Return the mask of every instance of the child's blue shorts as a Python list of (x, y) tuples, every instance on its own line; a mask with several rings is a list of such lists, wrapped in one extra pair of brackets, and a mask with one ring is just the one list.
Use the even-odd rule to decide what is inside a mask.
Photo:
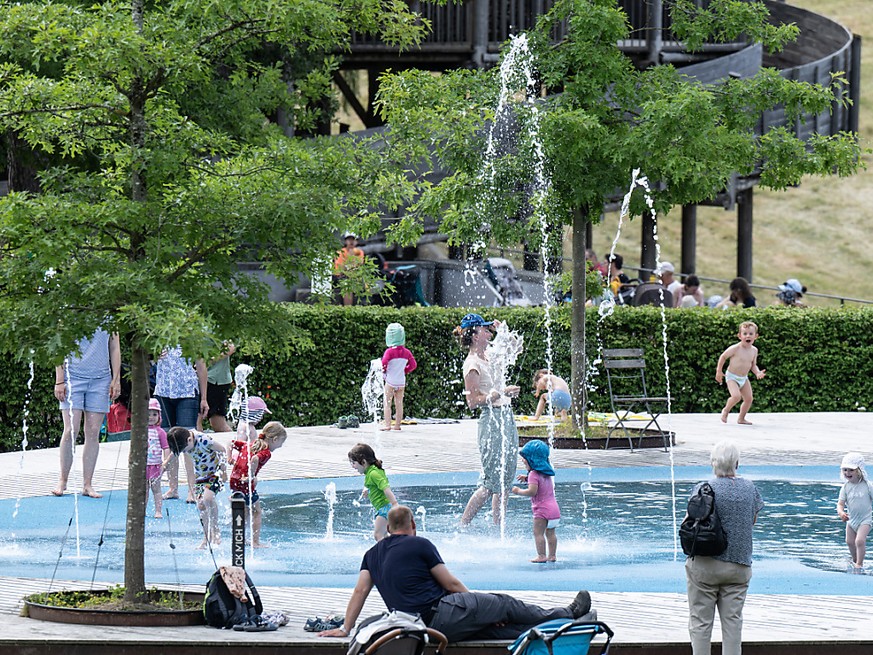
[(558, 411), (565, 410), (570, 410), (572, 399), (569, 393), (563, 390), (555, 390), (550, 393), (550, 396), (553, 409)]

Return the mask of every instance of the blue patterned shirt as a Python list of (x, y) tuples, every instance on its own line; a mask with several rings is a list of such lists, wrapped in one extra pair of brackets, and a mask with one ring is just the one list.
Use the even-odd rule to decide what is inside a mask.
[(153, 395), (168, 398), (189, 398), (196, 397), (199, 393), (199, 384), (197, 374), (190, 360), (182, 357), (181, 347), (177, 347), (165, 350), (157, 362), (156, 387)]

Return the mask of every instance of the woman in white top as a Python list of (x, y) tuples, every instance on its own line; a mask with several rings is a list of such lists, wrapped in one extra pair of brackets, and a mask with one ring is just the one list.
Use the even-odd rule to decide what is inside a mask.
[(492, 328), (498, 325), (497, 321), (487, 321), (478, 314), (468, 314), (463, 318), (459, 327), (455, 328), (454, 333), (462, 348), (469, 350), (462, 369), (468, 408), (481, 410), (478, 428), (478, 439), (482, 468), (477, 488), (468, 501), (461, 520), (462, 525), (469, 524), (488, 499), (491, 498), (494, 523), (499, 525), (502, 512), (514, 481), (518, 460), (518, 436), (510, 400), (519, 395), (520, 387), (516, 385), (503, 386), (503, 380), (497, 379), (486, 356), (486, 349), (493, 335)]

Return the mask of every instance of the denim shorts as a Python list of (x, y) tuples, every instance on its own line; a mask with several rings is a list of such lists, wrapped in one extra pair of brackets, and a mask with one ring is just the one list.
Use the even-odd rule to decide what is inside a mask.
[(187, 398), (170, 398), (161, 396), (157, 396), (161, 409), (162, 422), (161, 426), (164, 430), (168, 430), (172, 427), (179, 426), (192, 429), (196, 427), (196, 423), (200, 407), (200, 401), (199, 396)]
[(109, 390), (112, 376), (107, 376), (103, 378), (94, 379), (70, 377), (67, 387), (67, 393), (66, 400), (59, 403), (60, 410), (82, 410), (86, 412), (101, 413), (106, 414), (109, 410), (110, 405)]
[(551, 392), (551, 401), (553, 409), (557, 411), (568, 410), (571, 408), (572, 400), (570, 394), (563, 390), (556, 390)]
[(240, 498), (244, 500), (246, 507), (258, 502), (260, 497), (256, 489), (252, 489), (251, 498), (248, 493), (239, 491), (234, 491), (231, 495), (231, 501), (235, 498)]

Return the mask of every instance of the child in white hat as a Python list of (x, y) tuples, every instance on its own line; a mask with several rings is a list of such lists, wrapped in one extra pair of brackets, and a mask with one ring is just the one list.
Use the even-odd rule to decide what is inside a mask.
[(873, 487), (866, 473), (863, 456), (855, 451), (845, 454), (841, 464), (841, 478), (846, 481), (841, 488), (837, 505), (838, 516), (846, 523), (846, 541), (852, 560), (852, 565), (855, 572), (861, 572), (866, 552), (866, 539), (873, 523)]

